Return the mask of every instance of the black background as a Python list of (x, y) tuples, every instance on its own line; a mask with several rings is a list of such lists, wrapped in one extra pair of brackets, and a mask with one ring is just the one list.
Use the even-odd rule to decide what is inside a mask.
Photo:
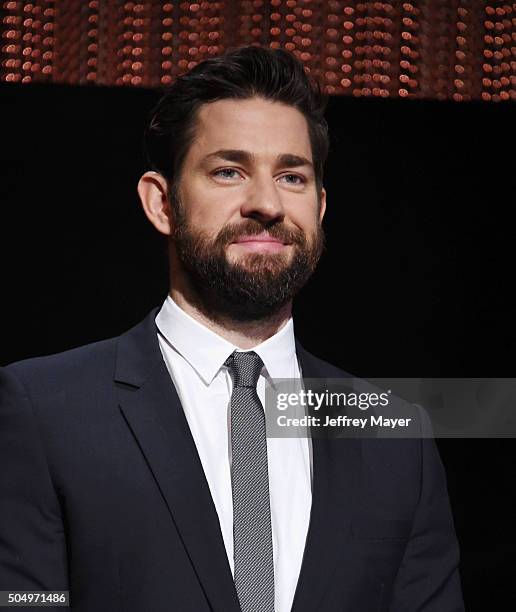
[[(340, 98), (331, 98), (327, 115), (333, 141), (324, 179), (329, 198), (325, 224), (328, 246), (317, 273), (295, 302), (294, 320), (297, 335), (308, 350), (360, 377), (515, 377), (515, 297), (514, 287), (516, 178), (514, 148), (515, 104), (505, 104)], [(51, 353), (122, 333), (166, 297), (168, 281), (165, 246), (140, 209), (135, 186), (143, 170), (141, 136), (147, 113), (160, 94), (140, 89), (1, 84), (1, 222), (3, 327), (0, 363)], [(496, 609), (506, 597), (513, 603), (516, 569), (513, 534), (516, 515), (512, 492), (516, 486), (515, 447), (513, 440), (446, 440), (437, 441), (445, 466), (462, 557), (461, 571), (467, 610)]]

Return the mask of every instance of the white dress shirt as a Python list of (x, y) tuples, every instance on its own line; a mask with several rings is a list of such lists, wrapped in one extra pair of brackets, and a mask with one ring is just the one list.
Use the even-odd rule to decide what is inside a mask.
[[(159, 343), (166, 365), (176, 388), (200, 458), (218, 516), (229, 563), (234, 576), (233, 543), (233, 519), (231, 473), (230, 400), (232, 388), (232, 381), (228, 368), (223, 364), (234, 350), (241, 350), (190, 316), (168, 296), (156, 318)], [(267, 445), (275, 582), (275, 612), (290, 612), (299, 575), (310, 517), (312, 490), (312, 470), (311, 445), (306, 437), (286, 438), (267, 438)], [(264, 405), (265, 381), (274, 378), (300, 378), (301, 374), (296, 354), (293, 321), (291, 317), (280, 331), (251, 349), (259, 355), (264, 364), (257, 387), (260, 402)]]

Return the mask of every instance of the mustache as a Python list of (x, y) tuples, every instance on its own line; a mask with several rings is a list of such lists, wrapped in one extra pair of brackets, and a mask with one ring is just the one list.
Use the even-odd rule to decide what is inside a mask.
[(279, 223), (269, 226), (265, 225), (254, 219), (249, 219), (240, 223), (227, 226), (220, 231), (215, 242), (219, 245), (227, 245), (243, 235), (256, 235), (265, 232), (270, 236), (285, 243), (302, 244), (306, 241), (302, 230), (294, 228), (290, 229), (283, 224)]

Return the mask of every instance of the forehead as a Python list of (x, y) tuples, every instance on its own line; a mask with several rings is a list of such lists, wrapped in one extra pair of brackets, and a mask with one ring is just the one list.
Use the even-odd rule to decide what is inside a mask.
[(245, 100), (226, 99), (204, 104), (198, 112), (194, 139), (187, 157), (198, 158), (218, 149), (240, 149), (247, 150), (258, 156), (274, 156), (287, 153), (302, 156), (312, 160), (311, 148), (307, 122), (302, 113), (295, 108), (282, 103), (258, 98), (252, 98)]

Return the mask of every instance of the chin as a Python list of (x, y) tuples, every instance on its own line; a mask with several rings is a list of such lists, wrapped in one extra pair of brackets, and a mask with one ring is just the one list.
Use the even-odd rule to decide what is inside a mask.
[(234, 258), (227, 258), (228, 264), (251, 272), (254, 271), (263, 270), (267, 269), (273, 272), (278, 273), (288, 266), (290, 262), (290, 258), (285, 257), (285, 254), (281, 253), (249, 253), (242, 256)]

